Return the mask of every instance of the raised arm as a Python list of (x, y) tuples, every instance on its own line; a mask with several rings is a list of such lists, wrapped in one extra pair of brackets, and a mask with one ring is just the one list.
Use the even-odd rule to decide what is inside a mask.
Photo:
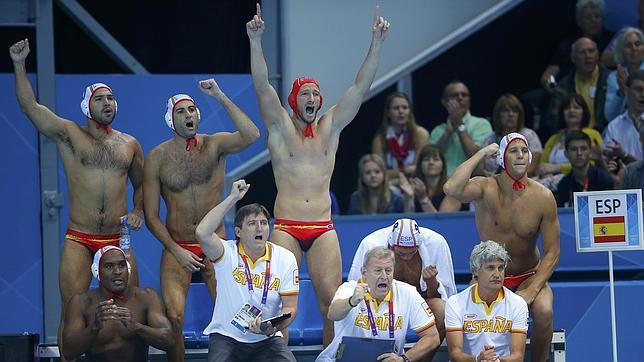
[(256, 126), (250, 119), (236, 104), (232, 102), (220, 88), (213, 78), (206, 80), (199, 81), (199, 88), (203, 93), (216, 99), (221, 104), (228, 114), (235, 125), (238, 131), (233, 133), (225, 132), (220, 132), (214, 135), (217, 139), (218, 148), (220, 152), (233, 153), (240, 151), (256, 141), (260, 135), (259, 130)]
[(545, 205), (543, 207), (544, 211), (540, 227), (543, 251), (543, 257), (529, 285), (524, 289), (516, 292), (526, 300), (529, 306), (534, 299), (551, 277), (558, 263), (560, 254), (560, 226), (557, 214), (556, 202), (552, 193), (544, 189), (543, 201)]
[(67, 123), (71, 125), (71, 122), (60, 118), (46, 107), (36, 102), (34, 93), (26, 74), (25, 60), (30, 51), (28, 38), (16, 43), (9, 48), (9, 52), (14, 66), (16, 96), (21, 109), (39, 131), (49, 138), (56, 139), (59, 132), (64, 131)]
[(478, 151), (470, 158), (457, 167), (453, 174), (444, 185), (443, 189), (446, 195), (450, 196), (463, 203), (479, 200), (483, 198), (483, 188), (486, 178), (480, 177), (470, 178), (472, 173), (483, 159), (487, 157), (494, 156), (498, 153), (498, 146), (495, 142)]
[(264, 122), (268, 128), (277, 125), (282, 119), (288, 119), (288, 115), (281, 105), (279, 98), (274, 88), (270, 85), (268, 77), (268, 70), (263, 52), (261, 41), (265, 28), (265, 24), (261, 16), (261, 8), (258, 2), (256, 5), (256, 15), (246, 24), (246, 28), (250, 43), (251, 67), (251, 73), (253, 82), (258, 98), (260, 107), (260, 111)]
[(145, 216), (146, 223), (149, 230), (176, 259), (183, 269), (191, 273), (196, 271), (203, 267), (202, 259), (193, 253), (180, 247), (175, 241), (168, 231), (166, 226), (160, 218), (159, 211), (161, 187), (160, 176), (160, 156), (157, 154), (161, 152), (157, 147), (148, 154), (144, 167), (144, 181), (143, 192)]
[[(333, 321), (339, 321), (345, 318), (350, 311), (361, 303), (364, 298), (368, 285), (365, 283), (357, 283), (355, 287), (352, 291), (350, 289), (350, 284), (345, 284), (341, 285), (336, 293), (336, 297), (332, 301), (328, 310), (327, 318)], [(338, 295), (346, 295), (351, 293), (348, 298), (343, 297)]]
[(142, 148), (139, 142), (134, 139), (133, 144), (134, 152), (131, 164), (128, 172), (128, 176), (133, 187), (133, 199), (134, 209), (126, 216), (128, 217), (127, 221), (129, 226), (134, 229), (137, 230), (143, 225), (144, 219), (143, 193), (144, 159)]
[(212, 260), (216, 260), (220, 258), (224, 251), (223, 243), (215, 231), (219, 225), (223, 222), (226, 212), (238, 201), (242, 199), (251, 185), (242, 180), (234, 181), (230, 194), (220, 203), (216, 207), (209, 211), (196, 228), (196, 236), (204, 253)]
[(388, 21), (379, 15), (379, 8), (377, 5), (374, 12), (374, 23), (372, 29), (372, 38), (370, 47), (366, 57), (361, 66), (354, 82), (347, 90), (333, 109), (333, 126), (335, 130), (340, 131), (350, 123), (357, 113), (362, 103), (364, 96), (371, 86), (379, 64), (381, 48), (390, 25)]

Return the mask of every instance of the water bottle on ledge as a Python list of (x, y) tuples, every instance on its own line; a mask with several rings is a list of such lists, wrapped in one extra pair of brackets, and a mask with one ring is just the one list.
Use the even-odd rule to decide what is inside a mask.
[(127, 223), (127, 215), (120, 217), (121, 223), (119, 246), (129, 258), (131, 246), (130, 231), (129, 225)]

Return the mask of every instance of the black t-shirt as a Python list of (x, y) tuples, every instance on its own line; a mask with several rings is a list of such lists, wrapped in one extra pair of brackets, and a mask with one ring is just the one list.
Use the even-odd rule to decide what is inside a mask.
[(590, 164), (588, 171), (588, 185), (586, 190), (584, 190), (584, 185), (578, 183), (575, 179), (572, 171), (561, 180), (557, 188), (557, 207), (573, 207), (573, 192), (592, 191), (596, 191), (613, 190), (613, 181), (608, 172), (601, 168)]

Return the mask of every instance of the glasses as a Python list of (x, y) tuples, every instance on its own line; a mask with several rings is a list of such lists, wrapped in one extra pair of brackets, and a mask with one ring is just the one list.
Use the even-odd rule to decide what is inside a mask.
[(467, 92), (455, 92), (453, 93), (448, 93), (446, 96), (446, 98), (450, 99), (461, 98), (467, 98), (471, 95)]

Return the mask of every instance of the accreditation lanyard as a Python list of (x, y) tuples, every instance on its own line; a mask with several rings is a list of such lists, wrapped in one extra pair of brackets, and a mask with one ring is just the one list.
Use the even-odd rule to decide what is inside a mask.
[[(394, 323), (393, 300), (393, 294), (388, 302), (389, 312), (389, 338), (394, 339)], [(367, 312), (371, 330), (371, 332), (374, 337), (378, 336), (378, 333), (372, 311), (371, 312), (370, 302), (365, 299), (364, 301), (367, 309)]]
[[(265, 277), (262, 296), (261, 302), (262, 306), (266, 304), (267, 297), (270, 280), (270, 258), (266, 260), (266, 264)], [(248, 290), (251, 295), (254, 293), (254, 289), (252, 280), (252, 276), (250, 272), (250, 268), (247, 259), (247, 255), (241, 255), (244, 264), (247, 281)]]

